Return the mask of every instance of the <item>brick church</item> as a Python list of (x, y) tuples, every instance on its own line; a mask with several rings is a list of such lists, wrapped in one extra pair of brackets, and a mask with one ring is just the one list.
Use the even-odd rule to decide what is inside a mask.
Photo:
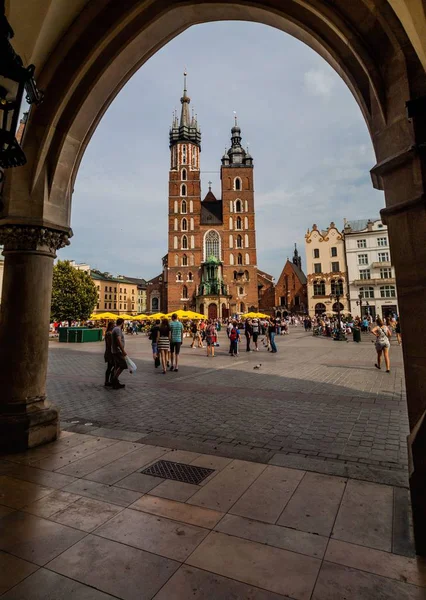
[(190, 116), (190, 99), (187, 94), (185, 79), (180, 120), (175, 113), (170, 131), (170, 154), (168, 224), (168, 253), (163, 259), (163, 274), (157, 278), (158, 308), (165, 313), (180, 309), (195, 310), (211, 318), (225, 318), (236, 313), (242, 313), (258, 309), (258, 291), (253, 173), (254, 169), (252, 156), (242, 146), (241, 130), (236, 119), (231, 131), (231, 146), (221, 159), (221, 196), (217, 199), (210, 187), (208, 192), (202, 200), (200, 174), (201, 132), (195, 115)]

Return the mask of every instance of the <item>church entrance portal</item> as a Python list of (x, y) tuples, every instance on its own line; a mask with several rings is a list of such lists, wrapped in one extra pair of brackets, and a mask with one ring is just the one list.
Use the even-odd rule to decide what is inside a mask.
[(214, 320), (216, 320), (218, 316), (217, 304), (211, 303), (208, 308), (208, 318)]

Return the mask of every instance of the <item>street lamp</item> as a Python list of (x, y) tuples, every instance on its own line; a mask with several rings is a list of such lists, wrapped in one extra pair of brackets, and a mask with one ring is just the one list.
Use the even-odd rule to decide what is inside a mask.
[(339, 341), (346, 341), (346, 338), (341, 328), (341, 318), (340, 301), (341, 295), (338, 290), (335, 294), (331, 293), (329, 296), (331, 303), (334, 299), (335, 300), (337, 305), (338, 321), (338, 328), (337, 332), (334, 337), (334, 340)]
[(0, 54), (2, 58), (0, 62), (0, 168), (7, 168), (21, 166), (26, 163), (26, 158), (15, 136), (18, 125), (24, 91), (26, 91), (26, 101), (30, 104), (34, 103), (39, 104), (43, 98), (43, 94), (37, 87), (34, 77), (35, 65), (30, 65), (25, 68), (22, 59), (14, 51), (9, 40), (13, 38), (14, 32), (3, 13), (0, 17)]

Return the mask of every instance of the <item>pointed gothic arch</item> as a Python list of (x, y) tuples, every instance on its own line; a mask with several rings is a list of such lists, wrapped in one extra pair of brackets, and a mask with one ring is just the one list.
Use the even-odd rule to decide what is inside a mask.
[(181, 187), (181, 196), (186, 196), (187, 194), (187, 188), (186, 184), (182, 184)]
[(181, 248), (184, 249), (188, 249), (188, 239), (186, 235), (183, 235), (182, 237), (181, 244)]
[(183, 218), (181, 224), (181, 230), (184, 231), (188, 231), (188, 222), (186, 218)]
[(182, 200), (181, 205), (181, 214), (187, 214), (187, 204), (186, 200)]
[(239, 199), (238, 198), (235, 202), (235, 212), (240, 213), (242, 212), (242, 201)]
[(182, 181), (186, 181), (187, 179), (187, 172), (186, 168), (183, 168), (181, 174), (181, 179)]
[(217, 260), (221, 261), (221, 239), (220, 235), (217, 230), (210, 229), (205, 233), (203, 242), (204, 257), (204, 261), (207, 261), (210, 256), (214, 256)]
[(242, 189), (242, 181), (240, 177), (236, 177), (234, 180), (234, 190), (237, 191), (241, 191)]

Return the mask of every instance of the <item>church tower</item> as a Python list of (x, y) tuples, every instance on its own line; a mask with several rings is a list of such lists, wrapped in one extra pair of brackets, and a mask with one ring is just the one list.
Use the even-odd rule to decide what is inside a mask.
[(196, 284), (198, 280), (198, 271), (201, 260), (201, 251), (199, 235), (201, 203), (200, 167), (201, 135), (196, 116), (190, 114), (190, 99), (187, 94), (185, 72), (180, 120), (175, 112), (169, 135), (170, 158), (169, 185), (169, 213), (167, 270), (165, 274), (167, 294), (167, 308), (168, 312), (179, 309), (196, 309), (195, 300)]
[(226, 250), (224, 254), (225, 267), (225, 278), (231, 297), (231, 313), (242, 313), (257, 309), (258, 303), (256, 239), (255, 230), (254, 184), (253, 174), (254, 170), (252, 156), (241, 145), (241, 130), (235, 116), (235, 123), (231, 131), (231, 146), (222, 158), (221, 177), (223, 213), (223, 225)]

